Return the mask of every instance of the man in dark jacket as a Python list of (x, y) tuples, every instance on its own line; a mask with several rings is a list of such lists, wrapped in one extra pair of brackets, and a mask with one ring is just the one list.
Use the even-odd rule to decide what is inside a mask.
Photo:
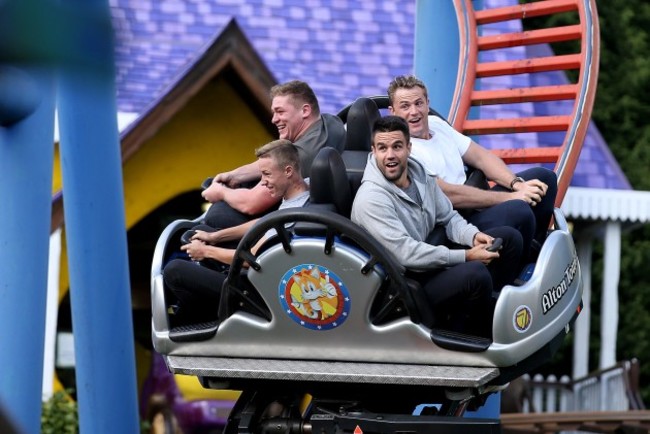
[[(299, 151), (302, 177), (308, 178), (313, 159), (321, 149), (329, 144), (338, 145), (338, 149), (342, 150), (345, 140), (345, 131), (343, 123), (338, 117), (327, 114), (321, 114), (317, 98), (309, 85), (304, 82), (295, 80), (272, 87), (270, 93), (272, 100), (272, 123), (278, 128), (279, 138), (291, 141)], [(213, 182), (202, 194), (204, 198), (213, 204), (207, 212), (204, 224), (216, 228), (230, 227), (241, 224), (274, 208), (280, 200), (271, 196), (266, 188), (259, 182), (252, 188), (241, 188), (242, 184), (259, 181), (261, 174), (256, 161), (227, 172), (218, 174), (214, 177)]]

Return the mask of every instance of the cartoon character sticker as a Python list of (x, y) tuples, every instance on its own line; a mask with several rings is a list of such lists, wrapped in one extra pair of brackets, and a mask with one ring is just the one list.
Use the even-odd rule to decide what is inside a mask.
[(325, 267), (314, 264), (302, 264), (287, 271), (283, 276), (278, 287), (278, 296), (283, 307), (288, 316), (302, 326), (314, 330), (329, 330), (340, 326), (346, 320), (350, 310), (351, 302), (347, 288), (338, 276)]
[(532, 323), (532, 311), (528, 306), (522, 305), (515, 310), (513, 317), (513, 325), (516, 331), (520, 333), (525, 333), (530, 327)]

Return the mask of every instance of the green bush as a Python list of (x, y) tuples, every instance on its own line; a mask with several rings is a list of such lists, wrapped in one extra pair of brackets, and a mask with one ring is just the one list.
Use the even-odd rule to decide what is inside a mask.
[[(41, 418), (41, 434), (78, 434), (79, 429), (77, 401), (70, 399), (71, 391), (60, 391), (55, 393), (49, 400), (43, 403)], [(149, 434), (151, 429), (150, 423), (146, 421), (140, 421), (140, 434)]]
[(58, 391), (52, 395), (52, 397), (43, 403), (41, 418), (41, 434), (77, 434), (79, 430), (77, 407), (76, 401), (70, 399), (68, 393), (63, 391)]

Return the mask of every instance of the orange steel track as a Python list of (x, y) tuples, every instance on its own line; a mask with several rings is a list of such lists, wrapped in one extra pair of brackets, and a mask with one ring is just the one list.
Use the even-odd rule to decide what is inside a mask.
[[(545, 0), (507, 7), (481, 10), (474, 10), (471, 0), (453, 0), (459, 22), (461, 51), (459, 71), (449, 119), (456, 129), (469, 135), (508, 134), (555, 131), (566, 133), (561, 146), (549, 147), (493, 150), (507, 163), (555, 163), (555, 171), (558, 176), (558, 191), (556, 206), (561, 204), (574, 172), (590, 119), (595, 97), (599, 58), (599, 28), (595, 0)], [(570, 115), (563, 115), (508, 119), (468, 119), (470, 108), (476, 106), (529, 102), (533, 103), (560, 100), (573, 101), (573, 107)], [(558, 70), (576, 70), (578, 74), (578, 83), (568, 85), (482, 90), (476, 88), (476, 78), (502, 76)], [(479, 54), (484, 51), (536, 44), (557, 42), (580, 40), (580, 52), (572, 54), (494, 62), (479, 62)], [(521, 32), (487, 36), (479, 36), (479, 25), (568, 12), (577, 13), (578, 24)]]

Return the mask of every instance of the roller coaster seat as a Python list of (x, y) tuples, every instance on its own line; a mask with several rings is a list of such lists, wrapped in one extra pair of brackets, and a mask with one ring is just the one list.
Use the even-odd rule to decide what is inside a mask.
[[(173, 247), (172, 237), (188, 222), (174, 222), (165, 229), (157, 244), (152, 267), (152, 336), (155, 349), (164, 355), (172, 372), (203, 376), (209, 387), (256, 387), (256, 380), (290, 382), (297, 377), (315, 386), (339, 378), (359, 384), (383, 384), (386, 377), (372, 374), (374, 369), (400, 372), (390, 377), (401, 384), (448, 384), (446, 369), (466, 373), (473, 379), (454, 384), (503, 384), (543, 360), (555, 351), (581, 307), (581, 276), (575, 248), (562, 213), (556, 209), (555, 226), (542, 247), (537, 264), (529, 280), (520, 286), (507, 286), (502, 289), (495, 309), (492, 339), (464, 336), (436, 329), (434, 319), (421, 299), (419, 288), (403, 276), (391, 253), (382, 248), (367, 232), (349, 220), (349, 211), (354, 192), (350, 178), (356, 174), (361, 178), (370, 146), (370, 129), (378, 108), (363, 100), (354, 102), (348, 112), (350, 137), (355, 138), (355, 128), (366, 128), (367, 138), (363, 145), (357, 141), (339, 155), (334, 149), (322, 149), (314, 162), (312, 183), (314, 204), (327, 207), (314, 212), (310, 207), (277, 211), (261, 218), (240, 242), (219, 305), (219, 320), (207, 328), (200, 328), (178, 335), (170, 327), (161, 268)], [(249, 250), (269, 228), (275, 228), (279, 236), (255, 254)], [(357, 167), (345, 156), (361, 155)], [(309, 291), (314, 284), (319, 296), (311, 300)], [(310, 231), (302, 232), (302, 221), (311, 225)], [(414, 379), (411, 374), (419, 370), (428, 372)], [(362, 114), (357, 122), (353, 116), (357, 107)], [(292, 232), (284, 227), (288, 222), (295, 222)]]
[(379, 109), (373, 100), (365, 97), (361, 97), (354, 101), (346, 111), (344, 117), (346, 121), (347, 129), (346, 143), (342, 156), (347, 172), (353, 197), (360, 186), (367, 160), (368, 154), (371, 150), (373, 125), (381, 116)]
[(349, 218), (352, 204), (352, 193), (346, 170), (345, 165), (339, 152), (332, 148), (322, 148), (313, 161), (310, 176), (310, 207), (319, 207), (326, 210), (332, 211)]

